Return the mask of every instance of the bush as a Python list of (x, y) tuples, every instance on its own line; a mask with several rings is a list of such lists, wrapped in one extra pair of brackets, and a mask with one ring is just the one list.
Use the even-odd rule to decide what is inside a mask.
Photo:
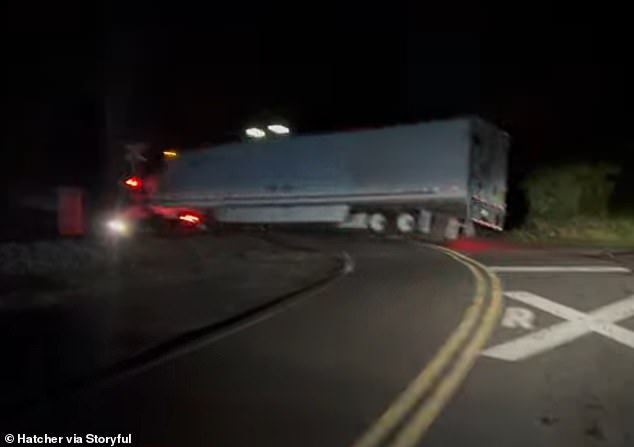
[(614, 178), (619, 172), (619, 168), (605, 164), (593, 165), (583, 164), (543, 169), (534, 173), (522, 185), (528, 204), (528, 217), (523, 226), (512, 233), (515, 238), (528, 242), (542, 242), (598, 244), (606, 246), (634, 246), (634, 215), (626, 214), (618, 215), (613, 213), (608, 216), (609, 201), (615, 186)]
[(618, 174), (619, 168), (605, 164), (593, 165), (581, 164), (555, 168), (545, 168), (534, 173), (523, 183), (522, 188), (526, 195), (529, 206), (529, 220), (561, 221), (586, 216), (603, 217), (607, 216), (609, 200), (614, 188), (614, 181), (612, 177)]

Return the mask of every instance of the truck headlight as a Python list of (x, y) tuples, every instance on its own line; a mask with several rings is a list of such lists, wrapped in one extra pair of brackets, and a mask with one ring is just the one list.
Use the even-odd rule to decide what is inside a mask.
[(124, 220), (115, 218), (107, 222), (107, 228), (113, 233), (120, 235), (124, 235), (128, 233), (129, 229), (129, 225)]

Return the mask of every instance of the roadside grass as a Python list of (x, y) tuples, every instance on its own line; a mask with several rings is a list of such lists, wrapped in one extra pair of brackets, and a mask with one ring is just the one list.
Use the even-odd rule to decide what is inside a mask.
[(511, 231), (510, 236), (514, 239), (526, 243), (534, 243), (564, 245), (586, 245), (610, 247), (634, 247), (634, 215), (620, 215), (608, 217), (579, 217), (563, 220), (555, 220), (535, 218), (529, 220), (521, 228)]

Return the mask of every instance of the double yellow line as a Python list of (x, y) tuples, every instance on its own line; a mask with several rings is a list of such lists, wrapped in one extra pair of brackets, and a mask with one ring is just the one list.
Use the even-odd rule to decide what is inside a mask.
[(383, 445), (393, 447), (411, 447), (416, 445), (425, 434), (433, 422), (455, 393), (473, 366), (478, 355), (490, 336), (496, 324), (501, 309), (502, 293), (499, 279), (482, 264), (466, 256), (445, 248), (433, 246), (467, 267), (475, 278), (474, 299), (465, 312), (462, 321), (432, 359), (422, 371), (358, 441), (354, 442), (353, 447), (375, 447)]

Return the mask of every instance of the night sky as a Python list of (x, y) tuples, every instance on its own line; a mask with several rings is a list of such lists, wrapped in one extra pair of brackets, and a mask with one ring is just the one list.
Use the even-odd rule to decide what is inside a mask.
[(13, 7), (7, 16), (9, 49), (6, 54), (5, 113), (3, 143), (5, 181), (92, 184), (104, 168), (108, 145), (137, 140), (151, 141), (156, 147), (186, 147), (235, 139), (244, 126), (262, 116), (284, 116), (298, 133), (362, 128), (476, 113), (508, 130), (513, 138), (512, 170), (514, 178), (531, 168), (560, 162), (608, 159), (631, 166), (633, 99), (630, 41), (632, 36), (624, 14), (602, 11), (518, 9), (486, 11), (453, 3), (443, 9), (398, 7), (392, 1), (374, 9), (368, 6), (284, 10), (237, 1), (220, 9), (214, 2), (208, 10), (194, 9), (178, 2), (166, 7), (144, 5), (113, 7), (97, 10), (61, 10), (57, 4), (35, 14), (27, 6)]

